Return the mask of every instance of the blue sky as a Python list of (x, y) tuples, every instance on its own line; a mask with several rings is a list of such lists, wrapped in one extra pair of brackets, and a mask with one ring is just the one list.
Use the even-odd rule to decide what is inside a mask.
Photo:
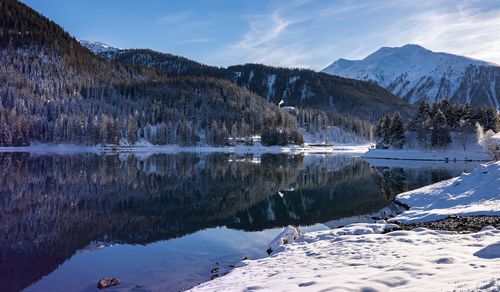
[(360, 59), (383, 46), (399, 46), (409, 43), (415, 43), (432, 50), (459, 54), (500, 64), (500, 0), (420, 0), (416, 1), (394, 0), (221, 0), (151, 0), (143, 1), (119, 0), (21, 0), (59, 24), (78, 39), (100, 41), (122, 48), (147, 48), (184, 56), (211, 65), (225, 66), (250, 62), (289, 67), (302, 67), (320, 70), (339, 58)]

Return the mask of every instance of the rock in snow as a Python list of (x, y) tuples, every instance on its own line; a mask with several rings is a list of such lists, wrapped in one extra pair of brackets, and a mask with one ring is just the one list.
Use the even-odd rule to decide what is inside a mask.
[(279, 234), (276, 238), (271, 241), (267, 250), (267, 252), (269, 255), (283, 250), (284, 248), (283, 246), (294, 242), (298, 239), (301, 234), (300, 230), (297, 228), (293, 226), (287, 226), (284, 231)]
[(115, 286), (120, 284), (120, 282), (118, 279), (114, 278), (104, 278), (100, 279), (97, 285), (97, 288), (101, 289), (108, 288), (112, 286)]

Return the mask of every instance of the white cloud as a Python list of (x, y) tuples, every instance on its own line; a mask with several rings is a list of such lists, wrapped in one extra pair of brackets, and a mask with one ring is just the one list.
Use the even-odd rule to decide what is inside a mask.
[(277, 7), (266, 14), (247, 17), (248, 29), (239, 40), (223, 48), (216, 54), (209, 57), (216, 63), (237, 63), (252, 62), (291, 67), (307, 67), (319, 70), (339, 58), (362, 58), (383, 46), (399, 46), (409, 43), (416, 43), (433, 50), (459, 54), (500, 64), (500, 6), (489, 0), (459, 0), (452, 3), (443, 0), (401, 1), (392, 0), (378, 1), (363, 1), (341, 0), (333, 2), (321, 2), (305, 0), (295, 0)]
[(180, 12), (179, 12), (168, 14), (163, 15), (157, 19), (157, 23), (165, 23), (172, 24), (189, 20), (192, 14), (188, 11), (182, 11)]
[(500, 10), (480, 11), (475, 11), (472, 9), (463, 8), (456, 11), (447, 13), (441, 13), (433, 11), (420, 14), (415, 16), (415, 22), (419, 28), (412, 31), (412, 42), (420, 44), (433, 50), (444, 51), (493, 62), (500, 64)]
[(210, 38), (192, 38), (194, 39), (190, 39), (180, 40), (173, 43), (180, 45), (178, 44), (187, 44), (202, 43), (206, 43), (211, 42), (214, 40)]

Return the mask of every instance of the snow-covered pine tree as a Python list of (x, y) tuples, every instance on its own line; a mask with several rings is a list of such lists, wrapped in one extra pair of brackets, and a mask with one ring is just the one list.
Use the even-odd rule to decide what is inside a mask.
[(402, 148), (404, 144), (406, 139), (405, 137), (405, 133), (403, 124), (401, 120), (400, 112), (396, 112), (393, 116), (392, 120), (391, 120), (389, 129), (390, 135), (390, 144), (395, 148), (401, 149)]
[(445, 116), (440, 109), (436, 109), (433, 115), (432, 125), (431, 138), (431, 145), (435, 147), (445, 147), (451, 143), (451, 139), (450, 130)]
[(128, 119), (127, 124), (128, 142), (133, 145), (134, 144), (137, 142), (137, 132), (138, 128), (137, 121), (131, 116), (129, 116)]
[(447, 120), (450, 129), (452, 129), (456, 128), (460, 119), (460, 115), (459, 113), (456, 105), (451, 103), (446, 99), (443, 99), (440, 103), (440, 108)]
[(498, 113), (498, 112), (495, 108), (491, 107), (489, 108), (480, 108), (478, 111), (478, 118), (479, 122), (483, 127), (485, 131), (492, 130), (493, 132), (497, 132), (500, 131), (500, 119)]
[(384, 148), (388, 147), (391, 143), (391, 137), (392, 135), (390, 131), (391, 122), (391, 118), (387, 115), (386, 114), (383, 118), (383, 121), (381, 131), (382, 144), (384, 147)]
[(427, 137), (429, 130), (431, 119), (431, 110), (429, 104), (425, 101), (421, 101), (415, 116), (408, 124), (408, 130), (416, 133), (417, 139), (420, 145), (426, 147), (427, 141)]

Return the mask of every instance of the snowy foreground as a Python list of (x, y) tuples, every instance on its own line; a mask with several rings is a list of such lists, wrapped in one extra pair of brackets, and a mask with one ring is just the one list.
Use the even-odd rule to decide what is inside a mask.
[[(500, 291), (500, 230), (487, 226), (477, 233), (461, 234), (449, 231), (434, 231), (423, 228), (416, 228), (411, 231), (390, 231), (398, 229), (398, 225), (381, 221), (377, 223), (355, 223), (342, 228), (301, 234), (293, 227), (288, 227), (269, 244), (270, 257), (257, 260), (244, 261), (227, 275), (193, 288), (192, 291), (289, 291), (300, 290), (323, 291), (476, 291)], [(422, 222), (440, 219), (452, 214), (463, 215), (500, 215), (500, 162), (484, 164), (471, 173), (396, 196), (397, 200), (411, 207), (394, 219), (404, 222)]]
[(410, 231), (395, 231), (384, 234), (376, 234), (388, 228), (394, 228), (394, 224), (363, 224), (359, 223), (329, 231), (323, 231), (302, 235), (297, 242), (287, 245), (285, 250), (263, 259), (242, 262), (242, 266), (234, 269), (227, 275), (193, 288), (193, 291), (292, 291), (296, 290), (325, 291), (386, 291), (390, 290), (409, 291), (448, 291), (457, 289), (461, 291), (471, 291), (479, 289), (483, 291), (500, 291), (500, 231), (492, 227), (486, 227), (480, 232), (467, 235), (444, 231), (432, 231), (421, 227)]
[(465, 173), (460, 176), (428, 186), (398, 195), (395, 200), (407, 205), (411, 208), (397, 216), (395, 220), (408, 223), (433, 221), (445, 218), (450, 215), (472, 216), (473, 215), (495, 215), (500, 216), (500, 162), (483, 164), (470, 173)]

